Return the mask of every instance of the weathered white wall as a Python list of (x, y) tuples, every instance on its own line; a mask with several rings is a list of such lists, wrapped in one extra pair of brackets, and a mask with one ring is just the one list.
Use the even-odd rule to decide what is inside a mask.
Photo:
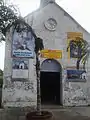
[[(89, 105), (90, 103), (90, 79), (89, 81), (90, 74), (89, 76), (90, 70), (90, 66), (88, 63), (87, 81), (85, 82), (66, 82), (66, 68), (74, 65), (74, 67), (76, 63), (75, 59), (72, 59), (68, 60), (68, 55), (66, 51), (67, 47), (67, 32), (82, 32), (83, 34), (83, 38), (89, 42), (90, 38), (90, 34), (87, 32), (78, 24), (64, 11), (57, 5), (53, 3), (48, 5), (47, 6), (40, 10), (40, 9), (33, 13), (33, 20), (32, 25), (30, 21), (31, 21), (31, 15), (29, 15), (25, 18), (28, 19), (28, 23), (31, 25), (38, 37), (41, 37), (43, 40), (45, 49), (56, 49), (61, 50), (63, 51), (63, 55), (62, 59), (58, 60), (62, 66), (63, 70), (62, 73), (63, 93), (63, 97), (62, 99), (63, 105), (68, 106)], [(44, 22), (49, 18), (54, 18), (57, 22), (57, 27), (55, 31), (51, 31), (47, 30), (44, 26)], [(44, 60), (46, 59), (41, 59), (41, 64)]]
[(37, 87), (36, 89), (37, 84), (36, 79), (35, 64), (35, 59), (29, 59), (29, 68), (28, 73), (29, 71), (29, 77), (27, 81), (15, 81), (13, 82), (11, 77), (12, 75), (12, 64), (11, 51), (12, 35), (12, 30), (8, 33), (7, 34), (6, 44), (5, 47), (6, 45), (5, 50), (5, 59), (4, 74), (3, 92), (3, 94), (2, 103), (4, 107), (24, 107), (31, 106), (33, 109), (33, 107), (35, 108), (36, 107), (37, 95), (36, 96), (37, 89), (36, 91)]
[[(57, 59), (57, 61), (59, 61), (62, 67), (62, 82), (63, 94), (62, 101), (63, 105), (67, 106), (80, 105), (86, 105), (90, 104), (90, 82), (89, 77), (90, 69), (90, 65), (88, 65), (88, 72), (87, 81), (85, 82), (69, 82), (69, 84), (66, 80), (66, 69), (68, 66), (72, 66), (75, 65), (75, 58), (74, 60), (72, 59), (68, 61), (68, 55), (66, 51), (67, 45), (67, 32), (82, 32), (85, 40), (89, 41), (90, 39), (90, 34), (88, 33), (79, 25), (66, 13), (57, 5), (53, 3), (51, 4), (49, 4), (45, 7), (36, 11), (30, 15), (29, 15), (24, 19), (29, 23), (27, 24), (31, 25), (37, 36), (43, 39), (43, 41), (45, 49), (55, 49), (62, 50), (63, 54), (62, 59)], [(8, 34), (7, 37), (6, 43), (5, 62), (4, 76), (3, 95), (3, 105), (6, 106), (36, 106), (36, 82), (35, 63), (35, 59), (30, 59), (29, 62), (29, 81), (24, 83), (22, 82), (18, 82), (12, 83), (11, 80), (6, 80), (7, 75), (8, 76), (11, 76), (12, 72), (12, 68), (11, 63), (12, 63), (11, 52), (11, 34)], [(51, 31), (47, 30), (44, 26), (44, 22), (49, 18), (54, 18), (57, 22), (57, 26), (55, 31)], [(25, 88), (29, 85), (30, 85), (28, 90), (26, 89)], [(44, 60), (46, 59), (41, 59), (41, 64)], [(31, 85), (31, 81), (32, 83), (34, 85)], [(33, 87), (33, 92), (32, 90)]]

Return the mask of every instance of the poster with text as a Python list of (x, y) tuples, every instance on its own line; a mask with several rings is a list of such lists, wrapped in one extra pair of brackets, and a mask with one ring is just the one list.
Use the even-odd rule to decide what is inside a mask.
[(12, 62), (12, 78), (17, 79), (15, 78), (19, 79), (23, 79), (21, 78), (26, 79), (28, 79), (28, 71), (29, 73), (28, 69), (29, 65), (29, 61), (28, 60), (23, 58), (24, 59), (14, 58)]
[(67, 47), (69, 48), (68, 51), (68, 58), (77, 58), (78, 56), (78, 51), (79, 49), (79, 55), (80, 53), (80, 48), (78, 49), (78, 47), (76, 43), (76, 41), (79, 39), (75, 39), (78, 37), (83, 38), (83, 34), (79, 32), (68, 32), (67, 35), (68, 44)]
[(26, 31), (17, 32), (16, 29), (13, 34), (12, 41), (12, 57), (20, 57), (29, 58), (33, 58), (34, 57), (34, 53), (35, 43), (34, 45), (35, 41), (35, 40), (31, 32), (26, 30)]

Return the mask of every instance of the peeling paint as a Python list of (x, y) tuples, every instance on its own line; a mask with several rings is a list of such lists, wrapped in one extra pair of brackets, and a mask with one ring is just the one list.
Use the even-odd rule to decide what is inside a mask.
[[(62, 58), (63, 59), (58, 59), (62, 67), (62, 80), (63, 88), (62, 92), (63, 96), (63, 101), (64, 105), (69, 106), (71, 106), (76, 105), (74, 106), (85, 105), (90, 104), (90, 82), (89, 77), (90, 79), (89, 73), (90, 75), (90, 68), (89, 70), (87, 78), (87, 81), (83, 83), (78, 83), (80, 82), (75, 83), (67, 82), (66, 79), (67, 76), (66, 71), (67, 73), (66, 69), (70, 66), (72, 67), (75, 66), (76, 62), (76, 60), (74, 59), (68, 59), (68, 55), (66, 51), (67, 47), (67, 32), (82, 32), (85, 40), (90, 40), (90, 34), (88, 34), (85, 30), (80, 27), (78, 29), (77, 24), (77, 23), (72, 20), (69, 16), (65, 17), (62, 10), (58, 7), (53, 5), (53, 10), (51, 10), (50, 5), (44, 9), (37, 12), (33, 13), (34, 18), (33, 20), (33, 24), (32, 26), (36, 34), (43, 39), (44, 47), (44, 48), (61, 50), (63, 51)], [(12, 76), (12, 63), (11, 50), (12, 32), (11, 32), (7, 34), (6, 43), (5, 50), (6, 48), (5, 55), (4, 77), (3, 92), (3, 102), (4, 106), (29, 106), (31, 107), (36, 106), (37, 102), (37, 88), (36, 73), (35, 69), (36, 59), (29, 59), (29, 73), (27, 82), (25, 81), (12, 81), (11, 74)], [(43, 25), (43, 24), (45, 20), (50, 18), (51, 15), (57, 22), (57, 27), (56, 31), (51, 32), (51, 31), (45, 29)], [(28, 17), (28, 22), (32, 21), (31, 20), (30, 16), (26, 16)], [(47, 14), (45, 15), (44, 13), (46, 10)], [(41, 59), (42, 62), (45, 59)], [(58, 15), (55, 13), (59, 13)], [(53, 11), (54, 9), (54, 13)]]

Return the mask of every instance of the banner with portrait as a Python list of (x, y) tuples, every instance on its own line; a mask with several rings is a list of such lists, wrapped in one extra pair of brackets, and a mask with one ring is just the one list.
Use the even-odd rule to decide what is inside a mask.
[(16, 31), (16, 29), (13, 33), (12, 40), (12, 57), (20, 57), (29, 58), (33, 58), (34, 56), (35, 41), (34, 37), (30, 31), (26, 30), (19, 32)]
[[(79, 37), (77, 38), (83, 38), (83, 34), (79, 32), (68, 32), (67, 35), (67, 42), (68, 46), (67, 44), (68, 50), (68, 58), (77, 58), (78, 56), (78, 46), (74, 43), (78, 40), (80, 40), (75, 38)], [(80, 51), (80, 48), (79, 49)]]

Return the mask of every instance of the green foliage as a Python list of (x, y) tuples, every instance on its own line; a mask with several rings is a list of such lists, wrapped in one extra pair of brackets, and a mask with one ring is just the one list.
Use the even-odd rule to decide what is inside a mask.
[[(3, 34), (3, 36), (6, 36), (6, 33), (8, 29), (13, 25), (14, 22), (18, 19), (18, 16), (17, 15), (19, 14), (16, 12), (16, 10), (12, 9), (13, 8), (4, 4), (4, 1), (3, 0), (0, 0), (0, 31)], [(3, 38), (4, 38), (4, 37)], [(4, 39), (5, 40), (5, 39)]]
[[(39, 54), (38, 54), (40, 49), (41, 51), (44, 47), (43, 45), (43, 41), (42, 39), (37, 37), (33, 31), (31, 27), (31, 26), (28, 25), (22, 17), (19, 17), (17, 13), (18, 13), (15, 9), (11, 9), (15, 7), (14, 6), (12, 7), (8, 6), (4, 4), (3, 0), (0, 0), (0, 31), (4, 37), (1, 37), (4, 39), (1, 40), (5, 40), (4, 38), (6, 36), (6, 32), (10, 29), (11, 26), (14, 26), (14, 30), (17, 30), (17, 32), (21, 32), (25, 30), (25, 29), (31, 32), (33, 35), (35, 39), (35, 45), (36, 61), (36, 65), (37, 81), (37, 94), (40, 96), (39, 94), (40, 92), (40, 81), (39, 83), (40, 79), (40, 74), (39, 76), (40, 69)], [(40, 97), (38, 97), (37, 98), (37, 109), (39, 112), (39, 114), (41, 110), (40, 109), (40, 104), (38, 103), (40, 100), (39, 101)], [(2, 75), (0, 80), (1, 82), (2, 85), (3, 78)]]
[(12, 27), (13, 25), (15, 30), (16, 28), (17, 32), (20, 32), (26, 29), (30, 30), (32, 33), (35, 39), (35, 50), (36, 54), (38, 51), (43, 49), (43, 44), (42, 39), (38, 38), (37, 37), (30, 26), (28, 25), (22, 17), (18, 16), (18, 11), (13, 7), (15, 6), (10, 7), (12, 6), (8, 6), (4, 4), (3, 0), (0, 0), (0, 31), (2, 34), (2, 38), (0, 39), (4, 41), (5, 40), (6, 32), (10, 29), (11, 25)]
[(35, 51), (36, 53), (40, 51), (38, 50), (40, 50), (44, 49), (43, 42), (44, 41), (40, 38), (36, 38), (35, 41)]

